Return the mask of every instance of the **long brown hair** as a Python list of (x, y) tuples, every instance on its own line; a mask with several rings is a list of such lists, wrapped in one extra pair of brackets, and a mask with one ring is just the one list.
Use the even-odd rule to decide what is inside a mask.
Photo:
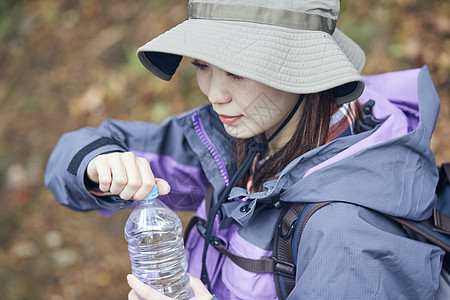
[[(270, 158), (259, 168), (255, 172), (252, 178), (254, 187), (257, 191), (261, 191), (264, 182), (273, 177), (282, 170), (295, 158), (309, 151), (326, 143), (327, 141), (330, 121), (332, 114), (340, 107), (334, 101), (334, 90), (332, 89), (317, 93), (305, 95), (303, 102), (303, 111), (295, 132), (287, 144)], [(249, 139), (236, 139), (236, 150), (238, 161), (238, 166), (240, 166), (244, 160), (247, 153), (247, 148), (249, 143)], [(245, 188), (249, 177), (248, 173), (239, 181), (239, 186)], [(358, 120), (362, 110), (358, 101), (356, 108), (356, 118), (355, 123), (358, 124)]]

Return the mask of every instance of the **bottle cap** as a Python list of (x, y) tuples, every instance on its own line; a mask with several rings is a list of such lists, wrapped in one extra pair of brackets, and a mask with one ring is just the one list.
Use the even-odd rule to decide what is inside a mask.
[(143, 200), (150, 200), (155, 198), (159, 196), (159, 194), (158, 189), (156, 183), (154, 187), (152, 190)]

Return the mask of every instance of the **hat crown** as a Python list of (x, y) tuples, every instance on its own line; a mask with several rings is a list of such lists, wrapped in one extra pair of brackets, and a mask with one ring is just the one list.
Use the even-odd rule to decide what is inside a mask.
[(232, 21), (240, 21), (258, 23), (292, 28), (304, 30), (320, 30), (332, 34), (335, 29), (336, 23), (339, 13), (340, 5), (339, 0), (308, 1), (304, 0), (189, 0), (189, 18), (194, 19), (225, 20)]

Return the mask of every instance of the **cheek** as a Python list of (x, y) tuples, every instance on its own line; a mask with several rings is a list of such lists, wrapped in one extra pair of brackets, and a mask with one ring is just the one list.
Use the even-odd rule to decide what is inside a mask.
[(278, 107), (280, 108), (282, 116), (283, 115), (285, 115), (292, 111), (292, 110), (295, 106), (300, 96), (296, 94), (293, 94), (284, 92), (280, 92), (274, 97), (278, 100), (277, 103)]
[(246, 115), (251, 123), (252, 126), (266, 130), (281, 120), (285, 116), (286, 112), (296, 104), (294, 103), (291, 105), (290, 101), (286, 101), (284, 94), (272, 89), (266, 88), (265, 90), (259, 89), (256, 93), (252, 93), (253, 98), (249, 98), (244, 104), (246, 105), (245, 109)]
[(209, 82), (207, 77), (203, 74), (197, 70), (196, 75), (197, 83), (199, 88), (203, 94), (207, 97), (208, 97), (209, 91)]

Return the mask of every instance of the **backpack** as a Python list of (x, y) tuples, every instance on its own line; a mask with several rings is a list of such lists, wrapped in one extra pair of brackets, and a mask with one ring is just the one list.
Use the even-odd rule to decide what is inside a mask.
[[(450, 299), (450, 163), (445, 163), (439, 169), (439, 180), (436, 189), (436, 193), (437, 199), (433, 210), (432, 215), (429, 219), (419, 222), (386, 215), (385, 216), (393, 220), (402, 226), (409, 237), (414, 239), (432, 244), (438, 246), (443, 249), (445, 253), (442, 264), (442, 268), (439, 280), (439, 288), (434, 299)], [(303, 230), (311, 216), (320, 209), (334, 202), (334, 201), (317, 203), (294, 203), (282, 217), (278, 225), (278, 231), (274, 238), (274, 255), (278, 261), (283, 261), (292, 265), (292, 273), (295, 274), (295, 260), (297, 256), (299, 245)], [(277, 289), (279, 299), (286, 299), (295, 284), (295, 276), (285, 276), (285, 274), (275, 274), (275, 278)], [(286, 250), (286, 244), (290, 247)]]
[[(226, 256), (236, 264), (245, 270), (254, 273), (273, 273), (278, 297), (285, 300), (295, 285), (296, 267), (295, 262), (302, 233), (309, 219), (320, 209), (337, 201), (328, 201), (317, 203), (300, 203), (284, 204), (278, 221), (273, 240), (273, 256), (259, 259), (251, 259), (237, 255), (229, 251), (220, 239), (213, 237), (210, 243), (217, 251)], [(401, 225), (410, 238), (433, 244), (442, 248), (445, 252), (438, 290), (434, 299), (450, 299), (450, 171), (450, 163), (445, 163), (439, 169), (439, 180), (436, 190), (437, 200), (431, 217), (424, 221), (418, 222), (387, 215), (386, 216)], [(187, 239), (190, 231), (196, 224), (198, 232), (204, 237), (205, 230), (204, 226), (206, 221), (198, 217), (194, 217), (187, 226), (185, 233), (185, 242)], [(207, 200), (207, 212), (209, 206)]]

